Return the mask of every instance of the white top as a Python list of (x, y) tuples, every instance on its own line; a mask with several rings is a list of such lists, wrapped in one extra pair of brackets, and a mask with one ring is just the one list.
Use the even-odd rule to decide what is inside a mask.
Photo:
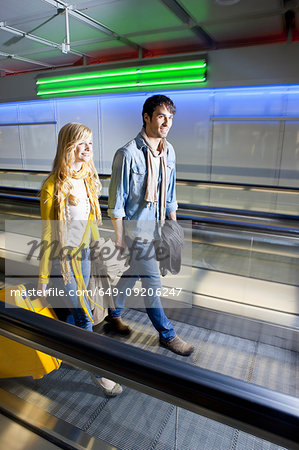
[[(77, 206), (71, 205), (67, 200), (66, 205), (66, 246), (73, 247), (78, 247), (82, 241), (83, 236), (87, 225), (90, 212), (90, 202), (86, 190), (85, 185), (80, 183), (83, 189), (74, 189), (74, 195), (80, 200)], [(79, 192), (80, 196), (77, 195)]]
[(160, 157), (156, 157), (154, 158), (153, 159), (153, 160), (155, 164), (155, 169), (157, 181), (158, 181), (160, 169)]

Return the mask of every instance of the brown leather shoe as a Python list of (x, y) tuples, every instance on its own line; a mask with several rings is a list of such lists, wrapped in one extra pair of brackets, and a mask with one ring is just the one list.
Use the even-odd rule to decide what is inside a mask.
[(109, 324), (110, 328), (112, 331), (121, 335), (129, 335), (131, 332), (132, 331), (130, 327), (126, 324), (125, 324), (121, 318), (122, 317), (112, 317), (108, 315), (108, 316), (105, 317), (105, 319)]
[(169, 341), (166, 341), (160, 340), (160, 345), (161, 345), (167, 348), (173, 352), (179, 355), (184, 356), (188, 356), (194, 351), (194, 347), (191, 345), (185, 342), (181, 339), (179, 337), (175, 337), (175, 338)]

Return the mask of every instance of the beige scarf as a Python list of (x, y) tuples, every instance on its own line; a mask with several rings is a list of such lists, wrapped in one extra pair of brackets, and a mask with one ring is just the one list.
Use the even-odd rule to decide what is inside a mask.
[(161, 138), (160, 142), (158, 146), (157, 150), (153, 149), (144, 128), (141, 129), (141, 135), (145, 142), (148, 148), (147, 155), (147, 187), (145, 195), (145, 201), (148, 203), (152, 203), (157, 205), (158, 201), (158, 185), (157, 178), (155, 170), (155, 165), (154, 158), (160, 158), (161, 176), (161, 183), (160, 206), (160, 220), (164, 221), (166, 213), (166, 193), (167, 185), (166, 187), (167, 169), (167, 142), (165, 138)]

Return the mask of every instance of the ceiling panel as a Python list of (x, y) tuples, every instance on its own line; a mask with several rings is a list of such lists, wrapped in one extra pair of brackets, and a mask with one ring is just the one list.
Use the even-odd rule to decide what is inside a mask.
[(178, 41), (179, 39), (194, 38), (194, 33), (188, 29), (181, 30), (168, 32), (161, 30), (154, 33), (146, 33), (130, 35), (126, 35), (131, 40), (138, 44), (143, 46), (143, 47), (147, 48), (151, 42), (153, 43), (173, 40)]
[(115, 50), (119, 50), (121, 53), (124, 49), (128, 50), (128, 47), (118, 41), (111, 41), (113, 40), (107, 41), (107, 40), (103, 42), (101, 41), (89, 43), (90, 44), (86, 43), (83, 45), (74, 45), (72, 48), (77, 51), (81, 52), (93, 57), (101, 55), (103, 51), (108, 50), (106, 51), (111, 51), (112, 48), (115, 52)]
[(158, 28), (181, 25), (181, 21), (161, 2), (158, 0), (145, 1), (135, 0), (117, 0), (119, 1), (107, 2), (95, 7), (90, 7), (86, 13), (90, 16), (104, 24), (117, 33), (122, 34), (139, 31), (149, 31)]
[(55, 8), (52, 6), (41, 0), (1, 0), (0, 5), (0, 12), (1, 20), (7, 21), (11, 25), (17, 20), (23, 17), (28, 19), (30, 16), (41, 15), (49, 16), (53, 14), (53, 10), (55, 13)]
[(115, 47), (111, 46), (110, 48), (108, 47), (102, 48), (100, 52), (96, 49), (88, 49), (87, 53), (89, 57), (88, 62), (91, 63), (96, 63), (116, 61), (120, 61), (126, 59), (132, 59), (136, 58), (136, 51), (126, 46), (120, 47)]
[(17, 36), (8, 32), (0, 30), (0, 49), (7, 53), (20, 54), (24, 54), (22, 53), (27, 52), (44, 49), (45, 45), (35, 41), (29, 39), (24, 37)]
[(0, 71), (2, 70), (6, 70), (14, 72), (21, 72), (29, 70), (40, 70), (42, 66), (38, 65), (30, 64), (29, 63), (16, 60), (12, 59), (6, 59), (0, 59)]
[[(45, 24), (40, 28), (32, 33), (36, 36), (58, 43), (62, 43), (66, 35), (65, 30), (65, 19), (64, 15), (60, 15), (55, 17), (49, 22)], [(34, 23), (27, 23), (21, 28), (25, 31), (29, 32), (32, 30)], [(53, 9), (54, 13), (55, 11), (54, 7)]]
[(80, 56), (75, 55), (68, 53), (69, 54), (64, 54), (59, 50), (49, 48), (45, 51), (39, 53), (31, 54), (26, 54), (22, 55), (22, 56), (42, 62), (47, 63), (51, 65), (66, 65), (73, 64), (80, 60)]
[(79, 41), (91, 39), (105, 39), (107, 38), (107, 34), (85, 23), (81, 22), (73, 17), (70, 17), (70, 34), (71, 42), (75, 41)]
[(281, 0), (240, 0), (238, 4), (226, 6), (220, 5), (214, 0), (179, 0), (182, 6), (186, 8), (196, 21), (200, 22), (213, 21), (221, 21), (229, 19), (232, 19), (243, 16), (247, 16), (251, 14), (258, 14), (274, 12), (278, 14), (281, 10)]
[[(29, 33), (31, 32), (35, 35), (55, 42), (60, 43), (64, 40), (66, 34), (65, 27), (65, 18), (64, 13), (60, 15), (55, 17), (49, 22), (43, 25), (44, 20), (39, 19), (37, 20), (28, 21), (22, 24), (19, 24), (17, 28), (21, 29)], [(107, 37), (107, 34), (104, 33), (89, 25), (83, 23), (71, 16), (69, 18), (69, 24), (70, 36), (72, 41), (79, 40), (101, 38)], [(32, 31), (38, 26), (40, 26), (37, 31)], [(53, 11), (55, 15), (55, 10), (53, 7)], [(53, 14), (49, 16), (49, 18), (54, 15)]]
[(192, 35), (192, 37), (181, 38), (168, 40), (155, 41), (151, 41), (144, 45), (146, 49), (152, 52), (156, 55), (166, 54), (167, 52), (172, 53), (179, 53), (190, 50), (191, 51), (199, 51), (203, 50), (203, 48), (196, 37)]
[(281, 35), (283, 32), (283, 23), (280, 17), (274, 17), (274, 16), (267, 19), (264, 18), (260, 19), (250, 19), (233, 22), (229, 28), (224, 24), (218, 23), (214, 25), (210, 24), (205, 26), (205, 30), (218, 42), (225, 41), (245, 41), (256, 37), (260, 38), (270, 36)]

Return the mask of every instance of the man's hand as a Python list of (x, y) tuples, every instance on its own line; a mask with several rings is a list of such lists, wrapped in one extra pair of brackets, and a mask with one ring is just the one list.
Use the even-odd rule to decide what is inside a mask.
[(119, 238), (116, 238), (115, 241), (115, 246), (117, 250), (119, 250), (121, 254), (123, 253), (126, 247), (125, 241), (123, 237)]
[(174, 220), (176, 221), (177, 219), (176, 215), (176, 211), (173, 211), (169, 213), (168, 216), (169, 219)]

